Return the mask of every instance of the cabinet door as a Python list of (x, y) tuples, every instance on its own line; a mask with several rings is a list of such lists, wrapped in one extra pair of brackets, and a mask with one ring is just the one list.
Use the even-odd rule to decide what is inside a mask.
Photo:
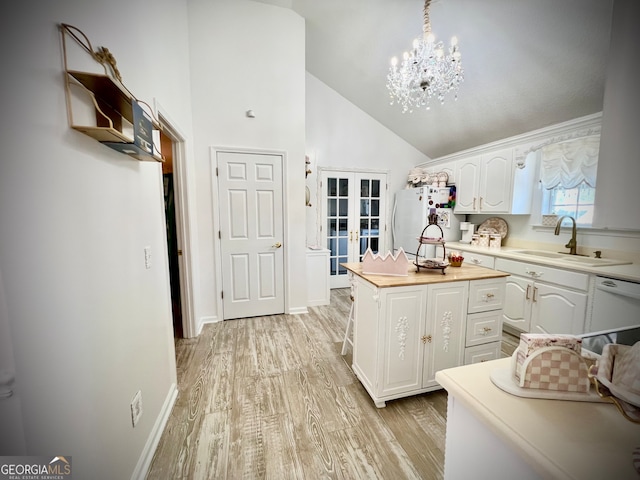
[(536, 333), (569, 334), (579, 334), (584, 333), (584, 326), (586, 314), (587, 294), (547, 284), (535, 282), (532, 297), (533, 305), (531, 319), (531, 332)]
[(381, 387), (377, 392), (379, 396), (393, 395), (405, 392), (410, 392), (421, 388), (422, 377), (423, 345), (421, 338), (424, 327), (424, 320), (423, 316), (426, 288), (403, 288), (383, 290), (383, 307), (385, 329), (381, 336), (383, 340), (382, 353), (383, 357)]
[(348, 287), (349, 283), (346, 269), (340, 266), (340, 263), (360, 261), (367, 248), (371, 248), (373, 252), (386, 251), (385, 238), (387, 188), (386, 187), (386, 174), (382, 173), (344, 172), (324, 170), (321, 175), (321, 189), (322, 193), (321, 210), (321, 229), (323, 241), (330, 252), (330, 288), (341, 288)]
[(524, 332), (530, 332), (531, 310), (531, 300), (533, 293), (533, 282), (521, 277), (512, 275), (506, 278), (505, 295), (503, 314), (503, 323), (515, 328)]
[(435, 373), (440, 370), (455, 367), (463, 364), (464, 357), (465, 325), (468, 294), (468, 282), (456, 282), (452, 284), (438, 284), (430, 285), (428, 289), (426, 311), (427, 312), (424, 337), (425, 352), (422, 383), (424, 387), (435, 385)]
[(370, 392), (374, 391), (377, 380), (380, 331), (379, 290), (370, 283), (355, 276), (353, 286), (354, 304), (353, 345), (353, 367), (360, 381)]
[(506, 149), (481, 157), (480, 168), (479, 195), (478, 210), (482, 213), (509, 213), (512, 188), (512, 176), (513, 154), (512, 149)]
[(458, 214), (467, 213), (476, 213), (477, 211), (479, 197), (478, 192), (478, 188), (480, 172), (479, 157), (472, 157), (468, 159), (459, 160), (456, 165), (456, 203), (454, 213)]

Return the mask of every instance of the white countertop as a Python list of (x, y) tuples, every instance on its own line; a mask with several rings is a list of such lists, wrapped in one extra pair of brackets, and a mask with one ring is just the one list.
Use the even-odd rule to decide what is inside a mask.
[(447, 251), (458, 250), (492, 256), (505, 258), (537, 264), (552, 266), (569, 270), (579, 271), (624, 280), (636, 282), (640, 282), (640, 264), (632, 264), (609, 266), (599, 266), (595, 267), (559, 261), (552, 258), (539, 257), (531, 255), (518, 254), (518, 250), (526, 250), (525, 248), (503, 247), (499, 249), (494, 248), (474, 246), (458, 242), (446, 242)]
[(640, 446), (640, 426), (624, 419), (612, 404), (575, 401), (569, 401), (523, 398), (505, 392), (493, 384), (490, 378), (492, 370), (498, 368), (509, 368), (510, 358), (497, 360), (443, 370), (436, 373), (436, 380), (452, 395), (461, 402), (483, 423), (503, 441), (509, 445), (544, 478), (563, 478), (580, 480), (609, 478), (614, 479), (631, 479), (639, 477), (632, 464), (633, 449)]

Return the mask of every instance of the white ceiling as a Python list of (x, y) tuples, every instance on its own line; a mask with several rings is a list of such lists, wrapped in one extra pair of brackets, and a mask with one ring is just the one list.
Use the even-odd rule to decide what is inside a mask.
[(402, 114), (399, 105), (390, 106), (385, 82), (390, 58), (410, 48), (413, 38), (421, 34), (423, 0), (257, 0), (294, 10), (306, 19), (306, 70), (428, 156), (433, 158), (601, 111), (613, 0), (433, 0), (430, 11), (432, 32), (447, 44), (452, 36), (458, 36), (465, 76), (457, 101), (448, 98), (443, 105), (432, 103), (431, 109)]

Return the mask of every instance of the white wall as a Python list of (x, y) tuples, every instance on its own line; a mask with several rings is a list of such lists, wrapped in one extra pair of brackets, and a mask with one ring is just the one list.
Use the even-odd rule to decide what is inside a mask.
[[(176, 382), (160, 163), (135, 161), (68, 127), (65, 100), (59, 22), (69, 23), (86, 32), (94, 46), (107, 46), (115, 56), (126, 85), (136, 96), (152, 104), (156, 98), (189, 137), (191, 133), (186, 6), (182, 0), (112, 0), (108, 2), (87, 2), (78, 0), (24, 1), (3, 10), (3, 87), (0, 92), (3, 115), (0, 131), (2, 150), (0, 169), (0, 268), (21, 399), (27, 455), (72, 455), (75, 478), (128, 479), (134, 472), (165, 403), (175, 391)], [(131, 426), (130, 401), (138, 389), (142, 391), (144, 414), (135, 429)], [(152, 269), (145, 269), (143, 247), (152, 247)]]
[[(189, 0), (189, 30), (193, 107), (197, 180), (197, 219), (199, 234), (202, 301), (199, 306), (201, 322), (222, 320), (219, 302), (221, 287), (216, 279), (217, 258), (215, 248), (218, 228), (213, 219), (217, 205), (212, 176), (215, 159), (211, 155), (211, 147), (234, 147), (283, 152), (286, 156), (285, 171), (285, 230), (286, 307), (288, 312), (306, 311), (304, 214), (304, 166), (305, 144), (304, 119), (305, 102), (304, 91), (304, 20), (290, 9), (244, 0)], [(253, 109), (256, 118), (246, 118), (245, 111)]]
[[(309, 245), (317, 245), (320, 241), (318, 210), (318, 167), (334, 167), (346, 169), (370, 169), (388, 172), (389, 192), (388, 210), (390, 215), (395, 192), (405, 187), (409, 170), (419, 163), (426, 162), (429, 158), (365, 113), (311, 74), (306, 73), (306, 100), (307, 104), (306, 125), (307, 154), (310, 156), (312, 173), (307, 177), (306, 183), (311, 192), (311, 207), (307, 207), (306, 237)], [(390, 245), (390, 223), (387, 232), (387, 245)]]
[(640, 122), (640, 99), (637, 82), (640, 75), (640, 57), (637, 52), (640, 41), (640, 32), (637, 27), (640, 20), (640, 3), (633, 0), (616, 0), (614, 4), (612, 33), (604, 96), (603, 121), (597, 177), (597, 185), (595, 205), (594, 225), (611, 228), (640, 229), (640, 215), (638, 215), (638, 187), (640, 180), (640, 157), (638, 145), (638, 126)]

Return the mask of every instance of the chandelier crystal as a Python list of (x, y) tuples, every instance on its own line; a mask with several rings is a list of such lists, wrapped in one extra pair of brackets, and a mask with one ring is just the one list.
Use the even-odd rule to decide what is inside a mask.
[(402, 61), (399, 66), (397, 57), (391, 58), (391, 65), (387, 78), (387, 87), (390, 93), (391, 105), (397, 103), (402, 106), (402, 113), (412, 112), (414, 108), (425, 107), (430, 110), (430, 98), (435, 97), (443, 104), (447, 93), (452, 92), (457, 100), (457, 92), (460, 84), (464, 79), (464, 74), (461, 62), (461, 56), (456, 37), (452, 38), (450, 45), (446, 54), (442, 40), (437, 42), (431, 30), (429, 15), (430, 0), (425, 0), (424, 9), (423, 37), (414, 39), (411, 52), (404, 52)]

